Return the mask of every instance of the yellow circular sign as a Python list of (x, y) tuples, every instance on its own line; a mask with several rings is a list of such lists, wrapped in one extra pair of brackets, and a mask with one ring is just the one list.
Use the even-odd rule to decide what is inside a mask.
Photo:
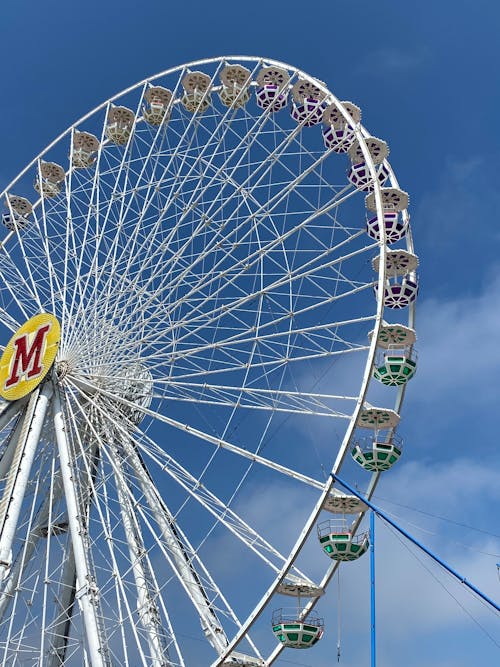
[(24, 397), (36, 388), (45, 377), (55, 360), (60, 340), (60, 326), (56, 317), (48, 313), (41, 313), (31, 318), (21, 326), (11, 339), (6, 347), (0, 360), (0, 396), (7, 400), (14, 400)]

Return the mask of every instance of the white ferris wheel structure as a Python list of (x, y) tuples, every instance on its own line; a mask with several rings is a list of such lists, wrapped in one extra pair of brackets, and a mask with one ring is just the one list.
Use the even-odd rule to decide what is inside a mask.
[(406, 384), (415, 372), (414, 310), (418, 287), (406, 192), (400, 187), (388, 159), (388, 146), (363, 128), (359, 107), (340, 100), (320, 81), (287, 64), (256, 57), (226, 57), (190, 63), (148, 78), (100, 105), (59, 136), (5, 189), (0, 237), (0, 339), (2, 343), (0, 441), (0, 665), (174, 667), (239, 665), (253, 667), (272, 665), (286, 648), (310, 648), (322, 638), (321, 599), (339, 565), (362, 555), (368, 548), (363, 502), (335, 488), (331, 473), (344, 472), (372, 494), (379, 478), (402, 454), (397, 428)]

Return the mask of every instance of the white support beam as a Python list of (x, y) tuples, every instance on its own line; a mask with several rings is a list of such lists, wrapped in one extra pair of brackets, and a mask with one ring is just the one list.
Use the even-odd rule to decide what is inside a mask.
[(120, 469), (116, 471), (115, 475), (122, 519), (130, 556), (131, 564), (137, 591), (137, 610), (140, 621), (147, 635), (152, 667), (172, 667), (165, 638), (165, 633), (161, 628), (160, 613), (156, 601), (160, 594), (158, 590), (154, 590), (149, 573), (149, 564), (145, 556), (146, 552), (137, 521), (135, 517), (130, 499), (124, 487), (125, 483), (122, 462), (119, 457), (118, 461)]
[(48, 525), (50, 510), (58, 501), (62, 492), (62, 484), (60, 474), (56, 476), (53, 487), (53, 498), (47, 495), (37, 515), (36, 522), (23, 546), (22, 550), (13, 564), (12, 569), (8, 577), (5, 581), (0, 593), (0, 623), (1, 623), (9, 607), (17, 588), (42, 536), (43, 529)]
[[(20, 416), (17, 422), (13, 427), (11, 432), (8, 437), (8, 441), (2, 455), (0, 462), (0, 479), (4, 479), (10, 470), (16, 449), (23, 426), (23, 416)], [(11, 418), (9, 421), (16, 415), (13, 411)]]
[[(71, 628), (71, 620), (73, 615), (77, 584), (75, 559), (71, 539), (66, 556), (56, 604), (55, 616), (51, 633), (52, 638), (51, 642), (50, 655), (48, 659), (47, 667), (60, 667), (64, 664)], [(84, 521), (88, 522), (88, 517), (92, 495), (90, 484), (88, 489), (84, 489), (82, 507), (87, 517)], [(97, 445), (92, 444), (89, 457), (90, 462), (94, 461), (98, 450)], [(92, 464), (92, 480), (94, 481), (98, 466)], [(59, 474), (58, 478), (61, 488), (62, 484)]]
[(41, 389), (37, 388), (31, 395), (17, 440), (0, 505), (0, 582), (4, 579), (9, 571), (12, 564), (12, 546), (21, 510), (32, 465), (53, 389), (51, 383), (45, 383)]
[(3, 409), (0, 414), (0, 431), (3, 430), (19, 411), (23, 408), (27, 401), (25, 397), (16, 401), (9, 402), (4, 404)]
[(132, 444), (124, 439), (123, 444), (127, 460), (132, 469), (144, 495), (145, 500), (155, 520), (161, 531), (162, 537), (178, 569), (179, 579), (190, 599), (198, 612), (203, 631), (208, 641), (219, 655), (225, 651), (228, 641), (223, 629), (203, 587), (202, 583), (195, 569), (190, 556), (187, 551), (188, 545), (184, 545), (178, 536), (173, 518), (167, 514), (167, 510)]
[(64, 564), (64, 567), (59, 587), (59, 592), (56, 601), (56, 610), (57, 617), (51, 629), (51, 633), (49, 655), (47, 659), (47, 667), (60, 667), (65, 664), (65, 659), (71, 624), (72, 615), (76, 592), (76, 567), (72, 545), (69, 545)]
[(99, 624), (97, 610), (97, 602), (98, 592), (95, 580), (89, 567), (86, 555), (85, 539), (87, 530), (81, 519), (76, 490), (73, 477), (74, 472), (70, 455), (69, 445), (66, 435), (66, 430), (58, 387), (56, 385), (54, 399), (54, 424), (60, 462), (60, 466), (67, 509), (69, 526), (75, 561), (77, 580), (77, 587), (76, 596), (82, 614), (87, 642), (88, 657), (91, 667), (108, 667), (109, 664), (105, 657), (107, 653), (104, 640), (99, 631)]

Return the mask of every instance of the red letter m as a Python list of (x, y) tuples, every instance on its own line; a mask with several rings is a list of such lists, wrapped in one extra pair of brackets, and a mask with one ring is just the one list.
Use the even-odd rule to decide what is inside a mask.
[(14, 349), (14, 359), (12, 365), (10, 376), (5, 383), (5, 390), (19, 383), (23, 375), (28, 379), (32, 379), (41, 374), (43, 369), (40, 362), (46, 336), (51, 327), (51, 323), (41, 326), (36, 332), (31, 346), (28, 350), (28, 337), (25, 333), (13, 341)]

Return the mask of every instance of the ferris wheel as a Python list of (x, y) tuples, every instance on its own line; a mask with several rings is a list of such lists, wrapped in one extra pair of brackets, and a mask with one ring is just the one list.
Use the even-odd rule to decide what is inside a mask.
[(140, 82), (99, 106), (64, 132), (15, 179), (1, 196), (3, 209), (0, 244), (0, 393), (4, 400), (0, 417), (0, 665), (109, 666), (271, 665), (285, 648), (310, 648), (322, 638), (321, 598), (340, 563), (360, 557), (368, 548), (369, 535), (360, 528), (366, 505), (335, 488), (330, 474), (343, 468), (372, 494), (380, 473), (395, 464), (403, 449), (396, 433), (406, 383), (416, 371), (414, 309), (418, 286), (406, 195), (389, 165), (387, 144), (363, 128), (358, 106), (338, 100), (322, 82), (286, 64), (256, 57), (230, 57), (205, 60), (177, 67)]

